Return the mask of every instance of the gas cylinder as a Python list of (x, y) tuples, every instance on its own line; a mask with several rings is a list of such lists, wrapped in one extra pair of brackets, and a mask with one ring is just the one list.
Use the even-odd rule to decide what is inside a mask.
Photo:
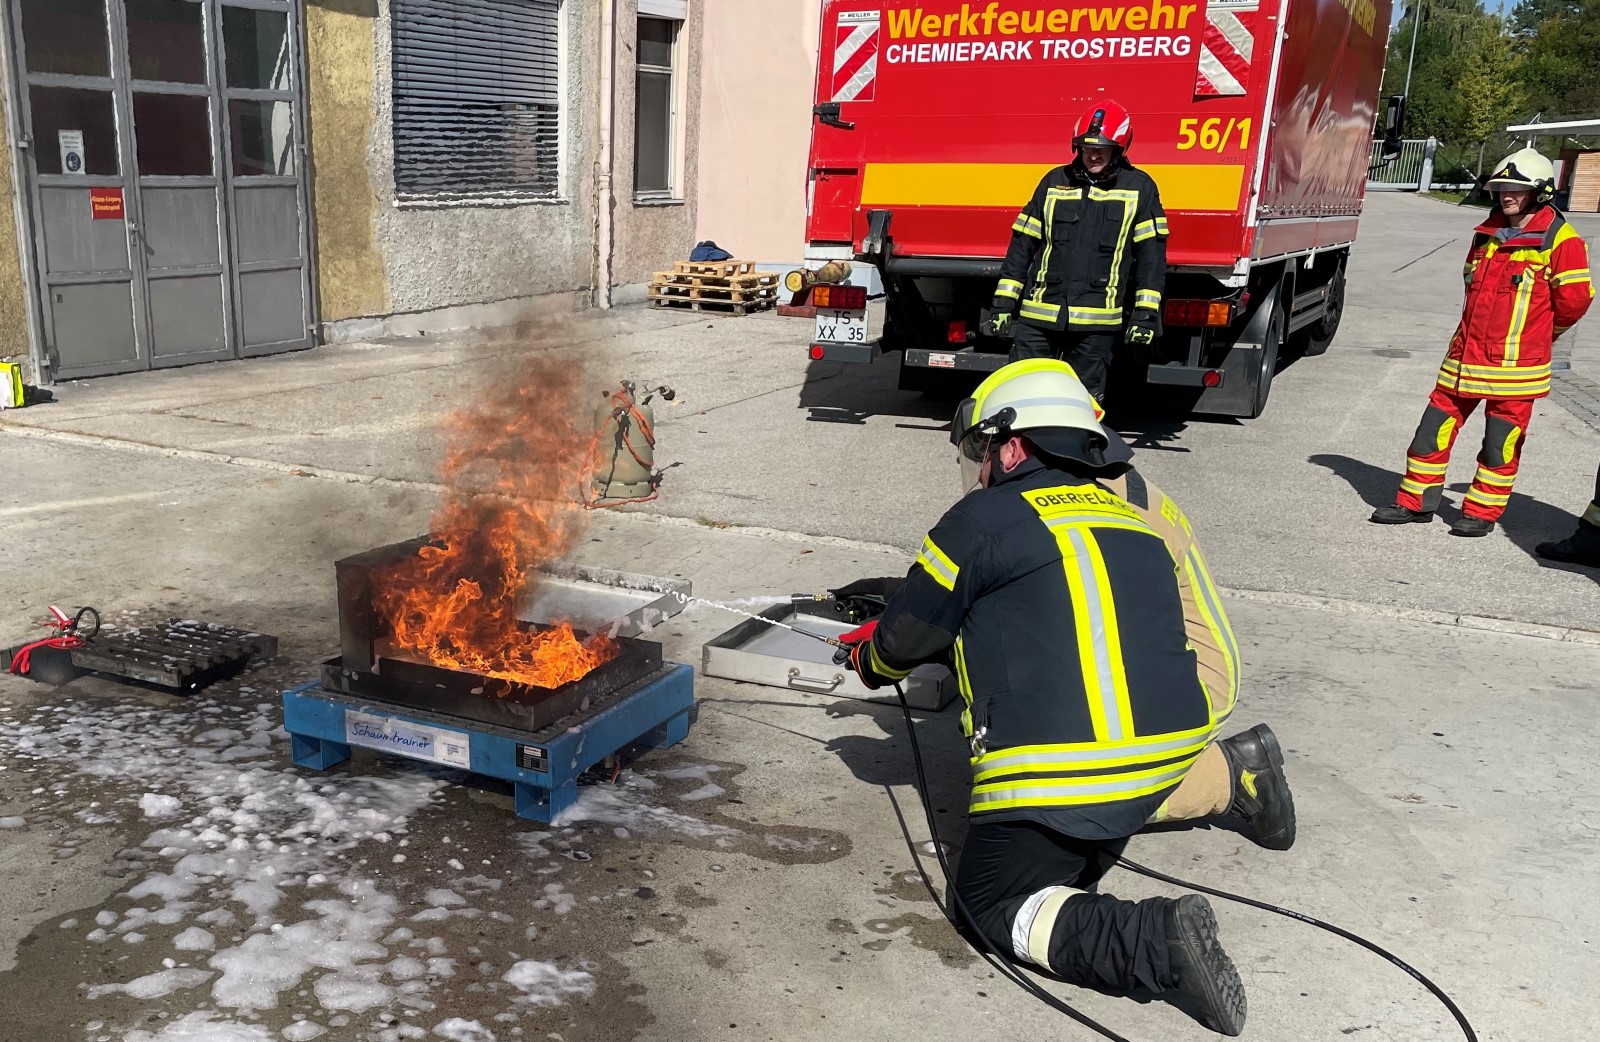
[(604, 393), (602, 402), (594, 414), (598, 435), (594, 461), (593, 490), (595, 501), (652, 499), (656, 496), (661, 476), (655, 469), (654, 413), (650, 403), (657, 394), (669, 401), (676, 397), (671, 388), (663, 386), (647, 390), (642, 400), (638, 396), (636, 384), (623, 380), (616, 388)]

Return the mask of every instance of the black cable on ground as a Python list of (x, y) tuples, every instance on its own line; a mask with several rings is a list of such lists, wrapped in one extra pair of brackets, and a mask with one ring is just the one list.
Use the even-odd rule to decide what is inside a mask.
[[(909, 705), (901, 686), (897, 681), (894, 686), (902, 708), (917, 775), (917, 789), (926, 817), (932, 843), (946, 883), (947, 917), (959, 930), (959, 924), (950, 910), (954, 908), (984, 946), (977, 951), (1002, 975), (1048, 1005), (1113, 1042), (1130, 1041), (1082, 1013), (1041, 987), (1023, 973), (1011, 957), (994, 949), (960, 899), (938, 834), (919, 743)], [(1454, 1018), (1469, 1042), (1478, 1042), (1477, 1036), (1466, 1017), (1452, 999), (1420, 971), (1376, 944), (1341, 928), (1296, 911), (1179, 879), (1119, 856), (1117, 863), (1135, 872), (1171, 885), (1231, 901), (1287, 917), (1327, 931), (1352, 942), (1382, 957), (1418, 981), (1444, 1005)]]

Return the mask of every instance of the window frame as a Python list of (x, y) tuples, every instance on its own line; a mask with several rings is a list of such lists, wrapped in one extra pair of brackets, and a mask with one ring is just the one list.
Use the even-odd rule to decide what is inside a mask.
[[(553, 30), (557, 61), (554, 86), (555, 140), (553, 146), (553, 175), (547, 188), (533, 188), (525, 185), (496, 188), (484, 187), (419, 189), (402, 187), (399, 136), (401, 127), (397, 121), (402, 80), (397, 43), (400, 4), (391, 2), (388, 9), (390, 58), (390, 182), (394, 193), (392, 203), (396, 209), (434, 209), (468, 207), (504, 207), (534, 205), (565, 205), (570, 203), (569, 144), (569, 113), (572, 107), (569, 68), (569, 0), (556, 0)], [(511, 166), (510, 153), (501, 153), (506, 167)], [(504, 101), (498, 104), (503, 108), (520, 103)]]
[[(682, 42), (686, 19), (649, 14), (639, 14), (636, 18), (635, 30), (634, 153), (633, 200), (641, 204), (679, 204), (683, 202), (682, 189), (683, 176), (680, 155), (682, 132), (680, 124), (684, 107), (681, 103), (683, 51)], [(639, 153), (641, 114), (638, 80), (641, 73), (666, 74), (668, 106), (665, 145), (666, 187), (661, 189), (639, 189), (640, 163)], [(670, 66), (663, 66), (645, 63), (640, 54), (639, 41), (639, 24), (647, 21), (660, 22), (670, 26)]]

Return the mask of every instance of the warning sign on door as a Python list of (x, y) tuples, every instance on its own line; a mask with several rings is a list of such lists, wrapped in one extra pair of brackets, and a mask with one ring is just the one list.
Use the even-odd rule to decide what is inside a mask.
[(58, 130), (58, 139), (60, 154), (61, 172), (66, 174), (81, 175), (86, 173), (84, 149), (84, 133), (80, 130)]
[(90, 198), (93, 220), (125, 220), (123, 188), (118, 187), (90, 188)]

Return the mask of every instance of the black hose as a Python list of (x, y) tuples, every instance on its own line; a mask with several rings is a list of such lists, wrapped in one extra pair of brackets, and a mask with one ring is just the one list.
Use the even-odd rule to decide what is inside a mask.
[[(1005, 977), (1042, 1001), (1113, 1042), (1128, 1042), (1127, 1039), (1070, 1006), (1023, 974), (1011, 957), (995, 949), (960, 899), (938, 834), (919, 743), (908, 703), (902, 687), (897, 681), (894, 686), (902, 708), (915, 765), (918, 791), (939, 865), (945, 878), (948, 903), (959, 913), (982, 943), (981, 955)], [(1168, 884), (1264, 910), (1314, 926), (1350, 941), (1380, 956), (1418, 981), (1444, 1005), (1454, 1018), (1469, 1042), (1479, 1042), (1467, 1018), (1449, 996), (1420, 971), (1376, 944), (1341, 928), (1296, 911), (1179, 879), (1118, 856), (1117, 863), (1135, 872)], [(959, 931), (959, 924), (949, 908), (944, 908), (946, 916)]]

